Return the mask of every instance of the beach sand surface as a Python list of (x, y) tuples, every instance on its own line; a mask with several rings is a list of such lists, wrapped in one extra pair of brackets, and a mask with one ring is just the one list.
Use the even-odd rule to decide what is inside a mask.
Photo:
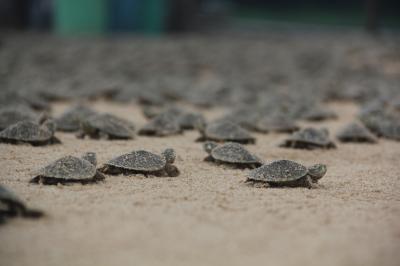
[[(11, 189), (30, 206), (42, 209), (47, 215), (41, 220), (15, 219), (0, 227), (0, 265), (15, 266), (124, 265), (301, 265), (369, 266), (400, 265), (400, 142), (380, 139), (378, 144), (338, 144), (338, 149), (309, 151), (279, 148), (278, 144), (285, 138), (286, 134), (254, 134), (257, 139), (256, 145), (247, 145), (248, 149), (267, 162), (280, 159), (291, 159), (307, 165), (326, 163), (329, 171), (320, 182), (320, 188), (311, 190), (304, 188), (259, 188), (244, 184), (248, 171), (202, 161), (206, 154), (195, 140), (199, 134), (190, 130), (182, 135), (160, 138), (138, 136), (131, 141), (79, 140), (74, 134), (56, 133), (64, 144), (42, 147), (0, 144), (0, 182)], [(177, 178), (146, 178), (142, 176), (108, 176), (104, 183), (89, 185), (44, 186), (27, 183), (36, 170), (63, 156), (70, 155), (79, 156), (85, 152), (97, 152), (99, 165), (114, 157), (138, 149), (144, 149), (158, 153), (169, 147), (175, 148), (178, 156), (175, 164), (182, 172)], [(139, 108), (132, 104), (123, 105), (101, 101), (89, 104), (96, 110), (115, 114), (130, 120), (140, 127), (146, 122)], [(338, 113), (340, 119), (318, 123), (303, 123), (303, 125), (328, 126), (333, 137), (340, 128), (355, 119), (359, 107), (351, 103), (331, 103), (331, 107)], [(58, 103), (53, 106), (56, 116), (68, 108), (69, 103)], [(217, 118), (224, 110), (203, 110), (208, 119)]]

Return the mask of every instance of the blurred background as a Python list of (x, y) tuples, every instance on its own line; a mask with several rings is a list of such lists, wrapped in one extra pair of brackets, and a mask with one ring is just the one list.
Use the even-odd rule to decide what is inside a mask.
[(400, 2), (395, 0), (0, 0), (0, 27), (4, 30), (26, 30), (53, 31), (61, 35), (80, 34), (135, 33), (144, 34), (161, 34), (174, 32), (211, 31), (225, 29), (245, 29), (269, 26), (308, 25), (339, 27), (362, 27), (371, 31), (375, 31), (382, 28), (393, 29), (400, 29)]

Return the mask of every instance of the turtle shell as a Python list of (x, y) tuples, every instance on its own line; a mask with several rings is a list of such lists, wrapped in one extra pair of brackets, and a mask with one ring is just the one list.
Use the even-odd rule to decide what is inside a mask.
[(53, 133), (41, 126), (33, 122), (27, 121), (22, 121), (10, 126), (4, 130), (0, 132), (0, 139), (17, 141), (32, 142), (45, 142), (49, 140), (53, 137)]
[(171, 112), (165, 112), (167, 113), (162, 113), (153, 118), (152, 120), (141, 129), (139, 131), (139, 135), (160, 136), (164, 136), (178, 134), (182, 132), (182, 130), (177, 117)]
[(210, 140), (220, 141), (247, 142), (249, 141), (254, 143), (254, 139), (247, 130), (236, 124), (229, 121), (217, 121), (207, 125), (204, 132), (205, 137)]
[(166, 162), (164, 158), (160, 156), (147, 151), (141, 150), (137, 150), (139, 151), (134, 151), (130, 153), (122, 155), (111, 160), (105, 164), (115, 167), (130, 170), (148, 172), (158, 171), (164, 169)]
[(246, 107), (242, 107), (236, 108), (226, 115), (220, 119), (218, 120), (223, 121), (231, 121), (231, 122), (241, 126), (242, 127), (249, 130), (253, 130), (256, 128), (257, 122), (260, 118), (260, 114), (256, 108), (247, 106)]
[(56, 161), (41, 169), (37, 174), (39, 176), (58, 179), (77, 180), (90, 179), (95, 176), (97, 171), (95, 166), (89, 162), (89, 161), (72, 156), (67, 156), (56, 160)]
[(128, 139), (133, 137), (133, 133), (132, 130), (133, 126), (130, 122), (110, 114), (97, 114), (91, 116), (84, 122), (85, 126), (98, 130), (110, 136), (115, 138)]
[(309, 121), (321, 121), (331, 119), (335, 119), (337, 118), (337, 114), (333, 111), (327, 108), (325, 108), (321, 106), (315, 106), (305, 112), (305, 114), (303, 114), (302, 118)]
[(345, 142), (368, 142), (373, 143), (377, 142), (377, 141), (374, 135), (364, 126), (358, 123), (351, 123), (342, 129), (337, 135), (337, 137), (340, 141)]
[(279, 160), (262, 166), (253, 170), (249, 174), (249, 180), (260, 181), (271, 183), (282, 183), (294, 181), (299, 179), (307, 175), (308, 171), (306, 167), (302, 165), (292, 161), (288, 160)]
[(260, 163), (260, 161), (257, 157), (252, 154), (247, 150), (240, 144), (236, 143), (227, 143), (213, 149), (211, 152), (211, 156), (215, 159), (221, 161), (231, 163), (242, 163), (240, 164), (246, 163), (250, 164), (255, 163)]

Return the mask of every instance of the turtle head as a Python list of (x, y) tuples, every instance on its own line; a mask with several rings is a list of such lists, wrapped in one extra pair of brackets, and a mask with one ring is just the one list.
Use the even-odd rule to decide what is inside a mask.
[(165, 159), (168, 164), (173, 164), (175, 160), (176, 156), (175, 150), (171, 148), (167, 148), (169, 149), (165, 149), (162, 153), (162, 155)]
[(327, 137), (329, 137), (329, 130), (326, 128), (324, 127), (320, 129), (323, 134)]
[(96, 153), (92, 152), (89, 152), (85, 153), (82, 157), (82, 159), (89, 161), (92, 165), (96, 166), (97, 164), (97, 158)]
[(50, 117), (48, 113), (44, 112), (40, 114), (37, 118), (37, 120), (38, 124), (42, 125), (43, 124), (49, 119), (50, 119)]
[(51, 119), (46, 119), (48, 120), (45, 120), (42, 124), (47, 130), (53, 134), (55, 133), (56, 129), (56, 125), (55, 121)]
[(216, 142), (208, 141), (203, 144), (203, 149), (209, 154), (211, 154), (211, 151), (219, 145)]
[(37, 121), (39, 124), (43, 126), (49, 131), (53, 134), (55, 133), (56, 129), (56, 124), (54, 120), (46, 113), (41, 113), (37, 120)]
[(312, 182), (316, 182), (320, 179), (326, 174), (327, 170), (327, 166), (323, 164), (316, 164), (308, 168), (308, 173), (311, 178), (314, 181)]
[(203, 134), (205, 130), (206, 126), (206, 121), (205, 123), (204, 119), (196, 119), (196, 121), (194, 123), (194, 128), (198, 130), (199, 132)]

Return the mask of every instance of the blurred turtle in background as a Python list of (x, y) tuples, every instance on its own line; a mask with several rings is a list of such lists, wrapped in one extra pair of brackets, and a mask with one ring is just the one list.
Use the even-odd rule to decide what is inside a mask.
[(17, 217), (30, 218), (39, 218), (44, 215), (42, 211), (27, 208), (25, 204), (12, 192), (2, 185), (0, 185), (0, 224), (5, 223), (8, 219)]
[(77, 135), (78, 138), (83, 138), (87, 136), (94, 139), (107, 139), (111, 140), (126, 139), (132, 139), (134, 135), (134, 130), (135, 126), (129, 121), (120, 118), (108, 113), (102, 114), (95, 114), (88, 117), (81, 122), (81, 126), (80, 131)]
[(336, 148), (336, 145), (331, 141), (329, 137), (329, 133), (328, 129), (324, 128), (320, 129), (310, 128), (305, 128), (305, 129), (295, 132), (284, 141), (280, 146), (281, 147), (300, 149), (331, 149)]
[(56, 126), (53, 120), (49, 119), (45, 116), (43, 116), (39, 119), (39, 123), (29, 121), (25, 121), (19, 122), (8, 127), (0, 132), (0, 142), (6, 143), (17, 144), (28, 143), (34, 146), (41, 146), (51, 144), (58, 144), (62, 142), (54, 136)]
[(245, 129), (236, 124), (229, 121), (223, 120), (219, 120), (205, 125), (197, 125), (201, 135), (196, 141), (204, 141), (227, 142), (235, 142), (243, 144), (255, 144), (255, 138), (251, 136), (249, 132)]
[(229, 142), (224, 144), (218, 145), (216, 142), (206, 141), (203, 146), (204, 150), (210, 155), (203, 160), (207, 161), (221, 163), (229, 164), (235, 166), (239, 168), (255, 168), (261, 166), (262, 164), (261, 160), (256, 156), (252, 154), (239, 143)]

